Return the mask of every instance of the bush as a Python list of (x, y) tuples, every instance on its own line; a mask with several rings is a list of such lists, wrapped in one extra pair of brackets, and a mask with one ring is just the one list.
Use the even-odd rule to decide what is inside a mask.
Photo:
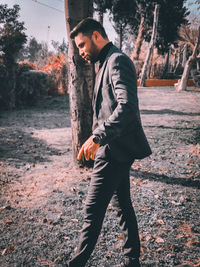
[(0, 61), (0, 107), (3, 108), (7, 107), (8, 98), (7, 89), (8, 72), (6, 67), (3, 62)]
[(18, 76), (18, 80), (16, 90), (16, 104), (19, 105), (32, 105), (36, 104), (38, 100), (41, 95), (47, 94), (49, 86), (49, 78), (47, 74), (43, 71), (33, 70), (29, 70), (27, 71), (21, 72)]
[(49, 88), (49, 94), (52, 95), (59, 93), (67, 93), (67, 79), (68, 81), (67, 71), (68, 67), (67, 62), (67, 58), (64, 54), (60, 53), (59, 55), (51, 55), (48, 59), (48, 64), (42, 67), (39, 68), (47, 73), (48, 73), (50, 79)]

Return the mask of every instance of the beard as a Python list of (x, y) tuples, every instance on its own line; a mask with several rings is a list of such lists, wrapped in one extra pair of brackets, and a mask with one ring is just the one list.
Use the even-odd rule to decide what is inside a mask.
[(98, 60), (99, 51), (97, 47), (93, 41), (92, 39), (91, 41), (91, 45), (90, 52), (88, 53), (84, 59), (90, 63), (96, 63)]

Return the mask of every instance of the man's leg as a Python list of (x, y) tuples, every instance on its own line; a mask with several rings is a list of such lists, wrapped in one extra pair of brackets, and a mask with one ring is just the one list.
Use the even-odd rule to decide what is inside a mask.
[(85, 213), (83, 226), (80, 237), (79, 244), (76, 254), (73, 259), (69, 263), (69, 267), (83, 267), (86, 263), (90, 256), (94, 248), (98, 238), (100, 232), (107, 207), (112, 197), (114, 192), (118, 187), (120, 183), (123, 178), (123, 172), (124, 164), (117, 163), (110, 160), (109, 154), (106, 153), (106, 147), (100, 147), (96, 155), (94, 166), (89, 189), (86, 201), (85, 208)]
[(115, 193), (114, 194), (112, 202), (117, 212), (117, 214), (120, 224), (120, 228), (121, 228), (124, 235), (124, 254), (127, 259), (138, 259), (140, 255), (140, 243), (139, 238), (138, 227), (135, 213), (132, 204), (130, 194), (130, 186), (129, 169), (122, 175), (124, 176)]

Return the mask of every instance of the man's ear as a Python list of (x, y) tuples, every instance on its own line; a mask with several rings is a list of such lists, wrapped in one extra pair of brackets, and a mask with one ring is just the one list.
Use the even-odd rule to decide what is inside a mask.
[(97, 31), (94, 31), (93, 33), (93, 37), (96, 42), (99, 38), (100, 36), (100, 33)]

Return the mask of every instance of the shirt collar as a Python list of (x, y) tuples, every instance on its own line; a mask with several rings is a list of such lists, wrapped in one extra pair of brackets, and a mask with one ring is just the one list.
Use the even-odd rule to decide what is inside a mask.
[(104, 62), (106, 57), (108, 53), (108, 52), (113, 45), (112, 42), (107, 43), (104, 47), (103, 47), (98, 56), (99, 66), (101, 67)]

